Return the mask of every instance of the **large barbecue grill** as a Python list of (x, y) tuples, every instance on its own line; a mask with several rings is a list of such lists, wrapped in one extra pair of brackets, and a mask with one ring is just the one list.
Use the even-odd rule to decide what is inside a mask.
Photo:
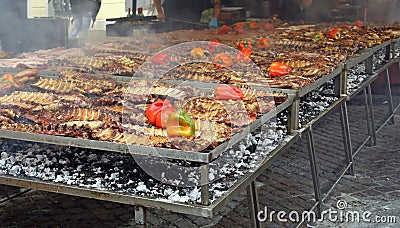
[[(4, 184), (86, 197), (129, 204), (137, 206), (136, 217), (138, 222), (144, 222), (145, 213), (144, 208), (149, 207), (159, 208), (185, 214), (199, 215), (203, 217), (212, 217), (216, 214), (235, 196), (246, 188), (251, 202), (250, 211), (254, 225), (259, 224), (256, 220), (256, 215), (258, 208), (257, 194), (254, 181), (274, 160), (303, 135), (306, 135), (309, 145), (309, 151), (315, 190), (316, 203), (315, 207), (320, 211), (324, 198), (321, 193), (316, 168), (312, 127), (330, 113), (339, 109), (341, 119), (346, 163), (344, 172), (352, 172), (352, 160), (354, 155), (351, 144), (346, 105), (346, 101), (361, 92), (365, 92), (366, 100), (368, 126), (370, 126), (366, 142), (370, 139), (374, 140), (376, 129), (372, 111), (371, 92), (370, 84), (384, 71), (389, 90), (388, 97), (391, 98), (390, 87), (390, 80), (387, 70), (389, 66), (398, 62), (396, 55), (396, 46), (400, 40), (397, 36), (378, 43), (369, 43), (355, 54), (350, 56), (344, 61), (339, 61), (329, 73), (316, 77), (311, 81), (298, 88), (266, 88), (266, 84), (252, 84), (249, 88), (289, 95), (287, 99), (276, 107), (273, 111), (260, 115), (256, 121), (249, 125), (244, 127), (241, 132), (233, 135), (230, 139), (213, 149), (201, 152), (195, 152), (165, 148), (154, 148), (146, 146), (134, 145), (127, 145), (120, 143), (41, 134), (6, 130), (0, 130), (0, 136), (9, 139), (59, 145), (65, 147), (78, 147), (106, 151), (118, 154), (133, 154), (137, 156), (159, 157), (197, 165), (199, 171), (200, 197), (199, 202), (179, 202), (162, 198), (147, 197), (127, 191), (123, 192), (110, 189), (98, 189), (68, 184), (29, 178), (22, 176), (0, 175), (0, 183)], [(233, 179), (231, 185), (219, 196), (210, 196), (211, 188), (215, 188), (209, 179), (213, 162), (230, 153), (230, 147), (242, 142), (250, 135), (257, 135), (260, 127), (267, 126), (274, 118), (276, 114), (285, 116), (284, 120), (277, 120), (279, 126), (288, 131), (270, 147), (262, 148), (264, 153), (256, 149), (250, 152), (261, 157), (255, 165)], [(301, 109), (304, 105), (304, 99), (315, 91), (321, 88), (332, 92), (320, 96), (331, 97), (329, 106), (314, 114), (309, 120), (301, 121)], [(350, 91), (354, 86), (349, 84), (353, 76), (349, 70), (365, 61), (366, 80)], [(219, 82), (199, 82), (191, 77), (187, 86), (201, 90), (211, 91)], [(301, 42), (290, 42), (290, 36), (287, 43), (276, 44), (293, 51), (300, 48)], [(54, 69), (58, 70), (63, 67), (67, 68), (74, 67), (69, 60), (52, 62)], [(40, 77), (58, 79), (58, 71), (52, 72), (46, 70), (40, 72)], [(124, 84), (131, 82), (131, 78), (107, 75), (119, 83)], [(392, 122), (394, 107), (393, 103), (390, 98), (388, 104), (389, 114), (387, 120)], [(179, 85), (183, 83), (178, 78), (170, 78), (162, 82)], [(2, 72), (15, 74), (22, 69), (16, 69), (2, 68)], [(373, 63), (383, 55), (381, 66)], [(89, 70), (78, 65), (77, 69), (85, 71)], [(89, 67), (90, 72), (96, 71), (96, 67)], [(132, 68), (128, 73), (132, 74), (137, 70)], [(105, 77), (97, 74), (91, 76), (99, 78)], [(329, 41), (330, 45), (334, 45), (335, 41)], [(252, 146), (244, 142), (244, 146)], [(285, 31), (290, 34), (290, 29)]]

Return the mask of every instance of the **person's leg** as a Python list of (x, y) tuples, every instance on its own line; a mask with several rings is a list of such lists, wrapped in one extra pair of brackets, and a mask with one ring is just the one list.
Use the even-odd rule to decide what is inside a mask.
[(89, 13), (85, 14), (82, 18), (82, 28), (81, 26), (82, 34), (82, 38), (85, 39), (87, 38), (88, 34), (91, 24), (92, 17), (92, 13)]
[(82, 20), (83, 20), (81, 16), (78, 16), (74, 17), (74, 23), (73, 23), (74, 25), (70, 33), (69, 37), (72, 38), (77, 38), (78, 35), (80, 30), (81, 30), (82, 26)]

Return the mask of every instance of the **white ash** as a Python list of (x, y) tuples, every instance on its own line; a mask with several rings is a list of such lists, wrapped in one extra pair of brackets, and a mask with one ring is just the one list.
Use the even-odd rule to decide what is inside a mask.
[[(369, 76), (371, 76), (366, 73), (365, 62), (365, 61), (355, 66), (348, 71), (347, 80), (347, 92), (350, 93), (356, 91)], [(374, 71), (382, 67), (389, 62), (385, 58), (386, 53), (385, 49), (382, 49), (373, 54), (373, 67)], [(400, 47), (396, 47), (396, 56), (400, 56)]]
[(364, 82), (367, 78), (368, 80), (369, 75), (366, 73), (365, 62), (361, 62), (363, 63), (358, 64), (350, 69), (348, 70), (347, 77), (347, 93), (350, 94), (357, 90)]
[(388, 63), (388, 60), (385, 59), (386, 52), (385, 49), (381, 49), (374, 53), (373, 58), (373, 69), (376, 70), (380, 68), (384, 65)]
[(137, 191), (145, 192), (148, 191), (147, 186), (143, 183), (145, 182), (139, 182), (137, 187), (136, 188)]
[[(32, 143), (16, 143), (12, 140), (2, 140), (0, 167), (0, 174), (32, 179), (93, 189), (127, 193), (139, 196), (168, 200), (177, 202), (194, 203), (200, 202), (200, 187), (179, 188), (165, 184), (150, 177), (133, 161), (132, 157), (121, 154), (58, 146)], [(214, 201), (229, 189), (238, 179), (251, 170), (256, 168), (265, 157), (275, 148), (290, 137), (285, 134), (285, 126), (275, 123), (270, 123), (257, 133), (246, 137), (235, 149), (231, 149), (210, 165), (209, 178), (217, 181), (210, 183), (210, 200)], [(236, 162), (232, 164), (223, 161), (234, 158)], [(199, 174), (190, 174), (193, 179)], [(176, 182), (181, 182), (177, 178)]]
[(334, 103), (339, 99), (333, 95), (333, 89), (326, 89), (325, 86), (330, 87), (331, 83), (327, 83), (326, 85), (317, 90), (311, 92), (307, 94), (300, 99), (299, 118), (299, 122), (303, 125), (308, 123), (330, 107)]
[(1, 152), (1, 160), (6, 160), (8, 157), (8, 153), (6, 152)]

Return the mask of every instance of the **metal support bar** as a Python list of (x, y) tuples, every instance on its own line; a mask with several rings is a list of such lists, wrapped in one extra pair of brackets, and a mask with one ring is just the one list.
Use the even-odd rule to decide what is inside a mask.
[(336, 97), (340, 97), (341, 93), (342, 93), (342, 87), (341, 89), (343, 74), (344, 71), (343, 70), (339, 76), (334, 78), (334, 94)]
[(371, 128), (372, 132), (371, 142), (371, 146), (375, 146), (376, 144), (376, 135), (375, 120), (373, 110), (373, 104), (372, 93), (371, 86), (370, 83), (367, 87), (367, 98), (369, 111), (371, 119)]
[(291, 106), (289, 107), (288, 120), (288, 133), (291, 134), (296, 130), (300, 129), (299, 128), (299, 112), (300, 102), (300, 98), (296, 98), (293, 102)]
[(370, 75), (374, 74), (373, 73), (373, 55), (372, 55), (366, 59), (365, 64), (366, 73)]
[(135, 219), (136, 225), (143, 226), (141, 227), (146, 227), (146, 208), (139, 206), (135, 206)]
[(372, 145), (372, 139), (373, 135), (372, 130), (373, 132), (371, 125), (371, 118), (369, 106), (368, 95), (367, 88), (366, 86), (363, 90), (365, 103), (365, 109), (366, 119), (367, 123), (368, 135), (370, 139), (370, 145)]
[(204, 205), (210, 205), (209, 194), (209, 164), (203, 164), (201, 167), (201, 203)]
[(0, 199), (0, 204), (2, 204), (8, 201), (20, 196), (33, 190), (34, 189), (21, 189), (21, 192), (18, 193), (8, 197), (4, 199)]
[(391, 52), (393, 44), (392, 42), (391, 44), (385, 47), (385, 60), (390, 60), (391, 58)]
[(249, 202), (249, 210), (251, 223), (252, 227), (259, 228), (261, 227), (261, 222), (258, 220), (257, 215), (260, 210), (259, 205), (257, 190), (255, 185), (255, 181), (252, 181), (247, 187), (247, 195)]
[(348, 70), (346, 66), (343, 69), (343, 70), (340, 77), (341, 77), (341, 87), (340, 85), (341, 90), (341, 94), (347, 94), (348, 91), (347, 86), (347, 72)]
[(349, 168), (346, 173), (350, 175), (354, 175), (353, 157), (352, 150), (351, 139), (349, 126), (347, 110), (346, 102), (344, 102), (340, 107), (340, 114), (342, 133), (344, 145), (344, 149), (347, 163), (347, 166), (349, 166)]
[(389, 71), (390, 70), (386, 69), (384, 74), (385, 80), (385, 84), (387, 93), (388, 101), (389, 114), (390, 118), (389, 123), (393, 125), (395, 124), (394, 115), (394, 107), (392, 94), (391, 89), (390, 76)]
[(344, 66), (342, 71), (338, 76), (334, 78), (334, 94), (336, 97), (340, 97), (343, 94), (347, 94), (347, 68), (348, 67)]
[(313, 140), (312, 126), (306, 133), (308, 150), (309, 155), (311, 172), (312, 173), (313, 185), (315, 193), (315, 198), (317, 205), (318, 203), (317, 209), (318, 217), (320, 217), (322, 212), (322, 205), (321, 198), (322, 200), (319, 181), (316, 164), (315, 153), (314, 138)]

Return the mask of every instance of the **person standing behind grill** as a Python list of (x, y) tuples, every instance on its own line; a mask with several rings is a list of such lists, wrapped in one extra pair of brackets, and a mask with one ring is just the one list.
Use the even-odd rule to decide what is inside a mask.
[(332, 21), (332, 15), (333, 9), (334, 9), (338, 6), (339, 2), (340, 1), (334, 0), (303, 0), (302, 4), (303, 14), (303, 19), (307, 21), (320, 22)]
[(279, 18), (286, 21), (298, 21), (302, 20), (302, 16), (303, 2), (309, 0), (277, 0), (273, 1), (270, 1), (271, 13), (273, 15), (278, 15)]
[(101, 0), (70, 0), (72, 15), (73, 13), (73, 23), (74, 25), (70, 33), (69, 38), (77, 38), (80, 32), (81, 32), (80, 38), (84, 41), (87, 37), (91, 24), (92, 20), (95, 22), (98, 13), (100, 9), (101, 4)]
[(270, 2), (271, 6), (271, 10), (272, 14), (277, 14), (280, 19), (284, 20), (297, 22), (306, 20), (307, 21), (311, 20), (314, 21), (327, 21), (331, 20), (332, 13), (332, 9), (337, 5), (337, 0), (278, 0), (276, 1)]
[[(213, 15), (209, 23), (209, 28), (214, 28), (218, 27), (218, 17), (220, 13), (221, 9), (221, 0), (197, 0), (193, 1), (183, 0), (166, 0), (162, 9), (161, 0), (153, 0), (157, 11), (157, 18), (161, 20), (166, 19), (166, 14), (168, 18), (176, 20), (186, 21), (199, 22), (200, 20), (202, 11), (213, 6), (214, 10)], [(164, 9), (166, 13), (164, 15)], [(213, 1), (213, 5), (211, 4)]]

